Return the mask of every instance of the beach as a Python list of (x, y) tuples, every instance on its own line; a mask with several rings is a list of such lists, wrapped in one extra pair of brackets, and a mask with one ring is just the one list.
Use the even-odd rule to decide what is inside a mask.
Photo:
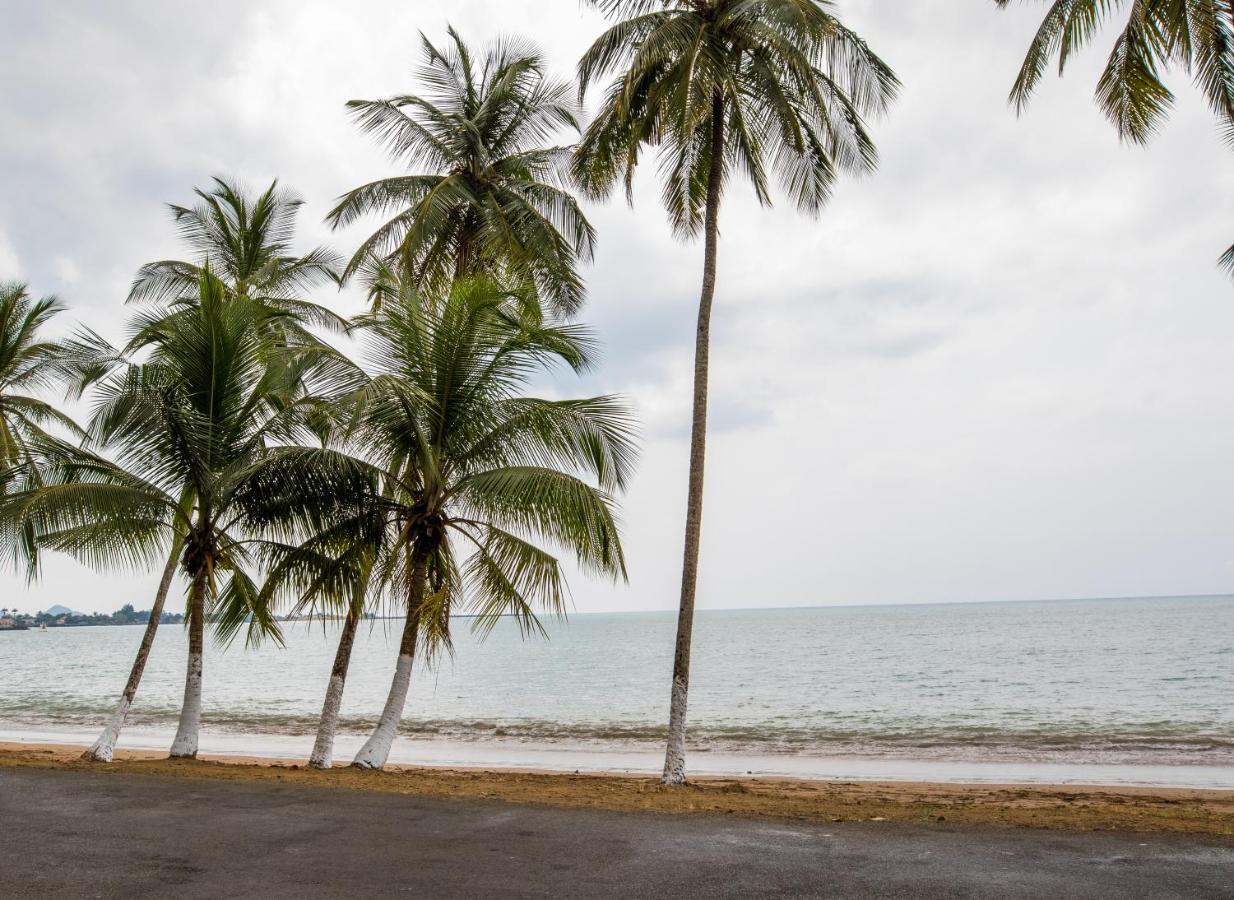
[(510, 803), (632, 812), (691, 813), (822, 822), (867, 821), (1073, 831), (1116, 831), (1234, 836), (1234, 790), (1118, 786), (958, 784), (952, 783), (806, 780), (779, 778), (700, 777), (684, 790), (666, 789), (653, 777), (620, 774), (393, 766), (379, 773), (338, 766), (326, 772), (307, 769), (303, 760), (221, 756), (191, 761), (167, 759), (165, 752), (119, 751), (115, 762), (103, 765), (78, 760), (83, 747), (0, 742), (0, 768), (73, 771), (179, 779), (270, 783), (438, 798), (502, 800)]

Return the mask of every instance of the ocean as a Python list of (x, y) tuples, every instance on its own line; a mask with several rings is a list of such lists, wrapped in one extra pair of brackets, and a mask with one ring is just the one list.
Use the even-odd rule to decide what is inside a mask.
[[(697, 613), (689, 719), (690, 764), (694, 771), (826, 777), (1166, 784), (1234, 787), (1234, 596), (705, 611)], [(513, 622), (502, 622), (486, 641), (477, 640), (467, 619), (455, 620), (454, 653), (416, 671), (393, 761), (433, 764), (653, 771), (659, 767), (676, 613), (576, 614), (547, 624), (550, 638), (521, 638)], [(338, 623), (286, 623), (286, 648), (207, 645), (202, 751), (307, 757), (335, 649)], [(141, 637), (140, 625), (0, 633), (0, 738), (88, 743), (111, 711)], [(336, 759), (347, 760), (379, 713), (389, 684), (401, 622), (377, 619), (360, 627), (344, 699)], [(174, 731), (182, 689), (185, 643), (183, 626), (161, 627), (121, 747), (166, 748)]]

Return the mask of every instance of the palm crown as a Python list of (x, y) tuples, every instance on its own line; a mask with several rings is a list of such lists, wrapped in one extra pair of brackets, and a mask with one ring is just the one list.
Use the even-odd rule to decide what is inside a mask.
[[(28, 492), (41, 486), (49, 474), (42, 463), (46, 448), (57, 443), (45, 430), (49, 425), (55, 425), (75, 436), (83, 434), (72, 420), (35, 394), (51, 386), (63, 372), (60, 343), (40, 340), (40, 332), (63, 307), (55, 298), (33, 299), (23, 283), (0, 283), (0, 495)], [(38, 551), (33, 530), (6, 521), (0, 528), (0, 545), (10, 552), (14, 564), (25, 567), (27, 576), (33, 578), (38, 572)]]
[(55, 298), (33, 299), (23, 283), (0, 283), (0, 487), (8, 484), (13, 477), (20, 477), (19, 469), (33, 462), (35, 447), (45, 435), (44, 428), (53, 423), (77, 434), (79, 430), (72, 421), (49, 404), (31, 395), (54, 384), (59, 370), (61, 347), (59, 343), (40, 340), (39, 332), (64, 308)]
[[(839, 171), (872, 169), (877, 156), (863, 117), (884, 110), (899, 86), (891, 69), (828, 11), (830, 4), (813, 0), (588, 0), (606, 14), (624, 19), (601, 35), (579, 62), (580, 92), (609, 72), (624, 70), (608, 90), (599, 114), (584, 135), (574, 167), (579, 180), (593, 195), (604, 195), (619, 178), (629, 192), (642, 145), (660, 147), (664, 204), (678, 233), (695, 235), (703, 222), (711, 166), (745, 174), (762, 202), (770, 202), (770, 169), (798, 208), (814, 213), (826, 202)], [(727, 126), (720, 160), (712, 160), (714, 128), (719, 121)]]
[[(61, 446), (45, 451), (55, 468), (53, 484), (11, 499), (5, 513), (35, 530), (43, 547), (68, 552), (98, 567), (141, 565), (160, 557), (170, 539), (183, 543), (182, 566), (191, 584), (189, 616), (201, 616), (208, 602), (232, 613), (223, 623), (225, 633), (247, 622), (252, 637), (278, 629), (257, 605), (258, 587), (246, 570), (255, 558), (252, 524), (269, 517), (265, 508), (291, 494), (300, 498), (297, 508), (324, 494), (312, 481), (322, 468), (306, 464), (305, 455), (315, 452), (287, 446), (303, 435), (317, 399), (306, 394), (300, 378), (314, 367), (288, 365), (280, 358), (313, 352), (288, 347), (273, 338), (269, 320), (290, 316), (231, 292), (206, 269), (202, 269), (197, 298), (147, 310), (135, 317), (132, 336), (126, 348), (108, 353), (107, 372), (95, 384), (95, 411), (88, 430), (94, 445), (115, 452), (115, 462), (86, 449)], [(298, 381), (293, 386), (283, 383), (294, 370)], [(294, 466), (285, 460), (287, 454), (298, 455)], [(329, 372), (331, 359), (319, 369)]]
[(508, 293), (486, 278), (461, 281), (442, 302), (425, 301), (416, 291), (404, 290), (359, 323), (376, 369), (370, 382), (343, 407), (353, 422), (349, 439), (375, 465), (381, 487), (370, 514), (381, 518), (378, 583), (404, 597), (416, 562), (422, 565), (432, 611), (422, 617), (432, 633), (448, 639), (448, 615), (462, 603), (486, 629), (502, 614), (514, 615), (524, 628), (535, 627), (535, 608), (558, 612), (565, 606), (564, 585), (557, 558), (534, 542), (542, 540), (568, 551), (584, 569), (616, 576), (625, 574), (610, 492), (624, 487), (634, 459), (630, 417), (621, 402), (611, 397), (555, 401), (524, 397), (518, 393), (536, 371), (557, 361), (579, 369), (589, 363), (590, 341), (582, 327), (545, 322), (534, 298)]
[(197, 295), (204, 266), (208, 265), (212, 275), (223, 283), (231, 294), (262, 303), (276, 310), (296, 314), (282, 325), (289, 328), (301, 322), (341, 330), (347, 326), (344, 320), (320, 306), (303, 299), (311, 289), (336, 280), (341, 260), (334, 252), (320, 247), (298, 256), (291, 249), (302, 200), (279, 187), (277, 179), (259, 194), (251, 195), (235, 182), (215, 177), (212, 190), (195, 189), (199, 203), (191, 207), (168, 204), (180, 234), (197, 258), (191, 261), (159, 260), (141, 266), (130, 290), (129, 302), (164, 302)]
[(452, 28), (449, 46), (441, 50), (422, 36), (424, 61), (417, 72), (426, 92), (373, 101), (354, 100), (347, 104), (360, 126), (387, 146), (393, 157), (423, 172), (382, 179), (356, 188), (342, 197), (328, 219), (337, 228), (370, 213), (394, 214), (358, 248), (347, 268), (349, 277), (375, 257), (403, 266), (418, 287), (431, 293), (444, 294), (455, 276), (484, 273), (531, 282), (543, 298), (562, 311), (576, 311), (583, 299), (583, 286), (575, 267), (591, 256), (595, 233), (566, 187), (569, 149), (549, 143), (561, 129), (577, 129), (577, 109), (568, 83), (546, 77), (539, 52), (527, 44), (505, 40), (492, 45), (479, 60)]

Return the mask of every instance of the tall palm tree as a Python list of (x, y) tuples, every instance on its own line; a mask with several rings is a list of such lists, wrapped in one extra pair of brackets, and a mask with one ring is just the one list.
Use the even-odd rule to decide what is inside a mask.
[(617, 73), (579, 147), (574, 168), (578, 179), (591, 196), (604, 197), (620, 179), (629, 195), (643, 146), (659, 151), (663, 202), (676, 233), (684, 239), (704, 234), (704, 265), (696, 334), (688, 497), (679, 617), (671, 695), (670, 728), (663, 779), (666, 784), (685, 783), (685, 720), (701, 526), (708, 390), (709, 330), (716, 280), (721, 199), (730, 174), (741, 172), (749, 179), (760, 202), (769, 205), (772, 174), (800, 211), (815, 215), (827, 201), (837, 176), (843, 171), (866, 172), (874, 168), (877, 156), (863, 117), (884, 111), (899, 86), (892, 70), (832, 14), (828, 0), (589, 0), (591, 5), (620, 21), (600, 36), (579, 62), (580, 96), (598, 78)]
[(502, 40), (487, 48), (479, 59), (451, 27), (448, 46), (441, 50), (422, 35), (424, 61), (417, 72), (425, 92), (379, 100), (353, 100), (347, 105), (360, 127), (385, 144), (394, 159), (420, 171), (364, 184), (341, 197), (327, 220), (338, 228), (372, 212), (392, 216), (358, 248), (344, 274), (349, 278), (375, 257), (403, 266), (420, 289), (437, 294), (447, 293), (455, 277), (482, 273), (530, 282), (558, 311), (573, 312), (581, 305), (584, 291), (576, 264), (591, 257), (595, 233), (567, 188), (570, 148), (549, 144), (560, 130), (579, 128), (570, 84), (546, 76), (540, 51), (520, 41)]
[[(1053, 58), (1057, 57), (1060, 76), (1074, 53), (1083, 48), (1112, 17), (1124, 11), (1127, 16), (1096, 87), (1097, 103), (1124, 140), (1143, 145), (1159, 130), (1176, 99), (1164, 80), (1161, 70), (1175, 66), (1192, 75), (1219, 121), (1225, 140), (1234, 148), (1234, 4), (1229, 0), (1053, 0), (1031, 44), (1009, 97), (1019, 113), (1023, 111)], [(1220, 259), (1221, 265), (1234, 275), (1234, 245)], [(993, 0), (1002, 9), (1013, 0)]]
[[(329, 352), (308, 329), (309, 324), (340, 331), (347, 325), (343, 318), (304, 298), (309, 290), (336, 281), (341, 258), (321, 247), (297, 257), (292, 249), (295, 226), (302, 201), (273, 182), (262, 192), (252, 195), (236, 182), (216, 177), (210, 190), (194, 189), (199, 202), (192, 207), (169, 204), (171, 214), (194, 257), (190, 260), (158, 260), (141, 266), (130, 290), (129, 303), (162, 304), (198, 295), (207, 265), (228, 296), (245, 298), (283, 315), (269, 315), (265, 327), (275, 328), (280, 343)], [(174, 532), (146, 627), (117, 708), (93, 746), (82, 755), (87, 760), (110, 761), (120, 732), (137, 691), (183, 549), (183, 535)], [(79, 378), (78, 393), (125, 360), (96, 335), (88, 333), (68, 344)], [(298, 375), (292, 371), (282, 382), (294, 395)], [(304, 363), (310, 356), (283, 356), (283, 361)]]
[[(46, 428), (55, 426), (75, 436), (83, 433), (71, 419), (35, 394), (56, 384), (63, 373), (59, 365), (62, 348), (60, 343), (41, 339), (40, 333), (64, 307), (54, 298), (33, 299), (24, 283), (0, 283), (0, 495), (27, 490), (42, 483), (45, 474), (39, 468), (40, 446), (50, 440)], [(16, 566), (24, 566), (28, 578), (34, 578), (38, 571), (37, 548), (28, 532), (0, 532)]]
[[(283, 332), (271, 319), (291, 316), (243, 296), (235, 296), (206, 269), (202, 269), (197, 297), (139, 313), (128, 346), (112, 355), (129, 361), (108, 371), (95, 385), (95, 411), (89, 431), (95, 445), (115, 452), (117, 463), (88, 450), (64, 446), (48, 456), (58, 468), (57, 477), (43, 488), (10, 498), (0, 509), (0, 518), (21, 522), (38, 536), (38, 545), (70, 553), (98, 567), (140, 566), (161, 555), (169, 542), (188, 584), (187, 617), (189, 640), (184, 702), (171, 756), (195, 757), (200, 723), (204, 630), (208, 612), (215, 617), (221, 636), (228, 640), (245, 627), (251, 640), (280, 634), (250, 570), (262, 551), (261, 531), (298, 516), (313, 521), (340, 496), (353, 496), (364, 490), (363, 476), (328, 452), (297, 448), (292, 442), (309, 434), (308, 421), (318, 401), (283, 383), (291, 371), (303, 375), (306, 369), (283, 358), (312, 351), (288, 347), (276, 337)], [(127, 689), (118, 712), (120, 725), (132, 699)], [(169, 566), (159, 589), (164, 596), (175, 569)], [(112, 723), (104, 737), (113, 740), (120, 726)], [(319, 371), (330, 372), (333, 361), (327, 359)]]
[(530, 377), (558, 362), (579, 370), (590, 363), (590, 339), (582, 327), (546, 320), (534, 294), (509, 293), (485, 277), (459, 281), (444, 299), (427, 298), (410, 286), (389, 293), (379, 311), (359, 320), (372, 373), (369, 382), (338, 407), (350, 446), (371, 465), (377, 492), (343, 546), (361, 547), (354, 572), (404, 610), (404, 620), (395, 673), (379, 724), (353, 762), (368, 769), (384, 767), (401, 718), (418, 646), (430, 655), (450, 645), (450, 612), (470, 611), (483, 634), (503, 615), (513, 616), (525, 633), (540, 628), (535, 611), (563, 612), (566, 588), (558, 559), (545, 544), (571, 554), (584, 570), (617, 578), (625, 575), (612, 494), (625, 486), (635, 457), (631, 417), (621, 402), (611, 397), (550, 401), (521, 395)]

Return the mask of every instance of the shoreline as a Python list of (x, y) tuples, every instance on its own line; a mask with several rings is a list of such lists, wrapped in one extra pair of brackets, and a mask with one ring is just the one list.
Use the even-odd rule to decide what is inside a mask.
[[(805, 781), (857, 781), (960, 784), (1131, 787), (1234, 790), (1234, 766), (1222, 764), (1086, 761), (1047, 759), (997, 759), (867, 755), (829, 755), (732, 751), (694, 747), (690, 770), (701, 776), (781, 778)], [(509, 770), (658, 776), (663, 762), (663, 745), (612, 742), (544, 741), (498, 737), (475, 740), (400, 735), (395, 741), (388, 762), (425, 768)], [(209, 730), (202, 733), (200, 749), (202, 756), (305, 761), (314, 735)], [(0, 743), (87, 746), (97, 737), (99, 727), (17, 727), (0, 721)], [(130, 724), (125, 730), (122, 748), (159, 753), (170, 746), (174, 732), (162, 727)], [(350, 761), (368, 735), (340, 731), (335, 740), (335, 758)]]
[(1120, 786), (1030, 785), (890, 781), (808, 780), (770, 776), (698, 776), (685, 789), (665, 788), (652, 776), (594, 772), (583, 773), (505, 768), (434, 768), (394, 765), (379, 773), (339, 765), (328, 771), (309, 770), (301, 760), (234, 756), (204, 756), (198, 760), (170, 760), (160, 751), (120, 750), (111, 764), (87, 763), (78, 758), (86, 746), (0, 742), (0, 768), (70, 769), (107, 775), (120, 774), (172, 778), (282, 782), (296, 787), (388, 793), (467, 800), (481, 800), (554, 807), (730, 816), (748, 818), (831, 822), (854, 821), (1007, 828), (1021, 827), (1067, 831), (1121, 831), (1143, 833), (1180, 833), (1234, 836), (1234, 790)]

